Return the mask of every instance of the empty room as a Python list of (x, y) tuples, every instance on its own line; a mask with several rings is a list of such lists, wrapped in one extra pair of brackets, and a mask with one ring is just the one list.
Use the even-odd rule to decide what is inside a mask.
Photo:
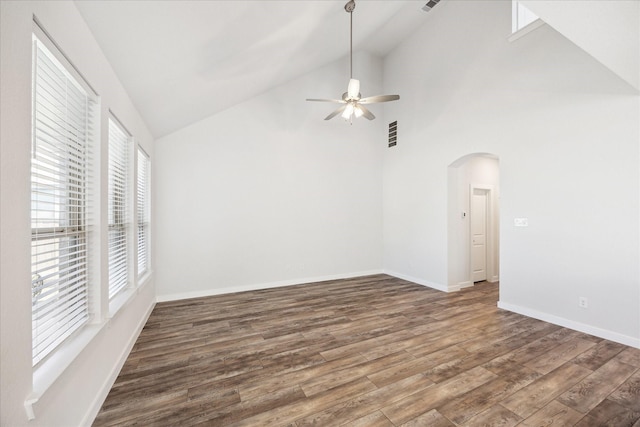
[(636, 0), (316, 0), (114, 0), (0, 0), (0, 425), (5, 426), (455, 426), (640, 426), (640, 2)]

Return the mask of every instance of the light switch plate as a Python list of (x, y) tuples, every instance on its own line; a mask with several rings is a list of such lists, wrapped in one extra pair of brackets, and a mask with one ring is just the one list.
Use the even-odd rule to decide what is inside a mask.
[(514, 221), (514, 226), (519, 227), (528, 227), (528, 218), (515, 218)]

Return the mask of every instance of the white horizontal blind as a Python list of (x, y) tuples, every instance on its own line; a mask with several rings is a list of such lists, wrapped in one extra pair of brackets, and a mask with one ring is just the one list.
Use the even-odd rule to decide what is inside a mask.
[(128, 232), (129, 227), (128, 178), (129, 174), (128, 167), (128, 136), (115, 121), (109, 118), (109, 153), (108, 176), (108, 236), (109, 278), (109, 298), (113, 297), (121, 290), (125, 288), (129, 281), (128, 256)]
[(138, 151), (137, 174), (137, 209), (138, 261), (138, 277), (143, 275), (149, 270), (150, 244), (150, 160), (143, 150), (139, 148)]
[(87, 206), (89, 140), (92, 132), (92, 101), (85, 90), (43, 44), (34, 35), (33, 60), (33, 132), (31, 173), (32, 281), (32, 361), (34, 366), (75, 331), (89, 320), (88, 295), (88, 251)]

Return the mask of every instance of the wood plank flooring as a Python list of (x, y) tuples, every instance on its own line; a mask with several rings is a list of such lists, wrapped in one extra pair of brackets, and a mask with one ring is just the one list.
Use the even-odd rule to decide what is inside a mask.
[(580, 426), (640, 427), (640, 350), (498, 309), (498, 285), (482, 283), (460, 292), (447, 294), (384, 275), (357, 278), (157, 304), (95, 420), (94, 426), (142, 425), (147, 426), (367, 426)]

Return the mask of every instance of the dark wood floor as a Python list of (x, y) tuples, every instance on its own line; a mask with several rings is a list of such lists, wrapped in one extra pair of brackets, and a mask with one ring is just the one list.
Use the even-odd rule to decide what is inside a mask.
[(447, 294), (384, 275), (358, 278), (157, 304), (96, 419), (94, 426), (142, 425), (147, 426), (231, 425), (238, 426), (518, 426), (640, 426), (640, 350), (498, 309), (498, 285), (482, 283), (461, 292)]

